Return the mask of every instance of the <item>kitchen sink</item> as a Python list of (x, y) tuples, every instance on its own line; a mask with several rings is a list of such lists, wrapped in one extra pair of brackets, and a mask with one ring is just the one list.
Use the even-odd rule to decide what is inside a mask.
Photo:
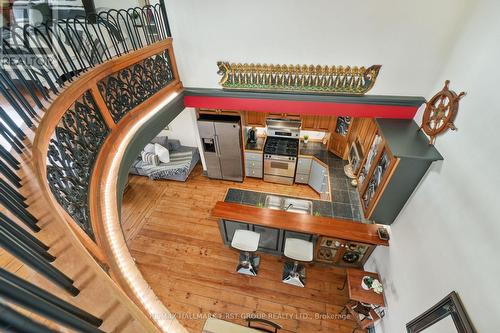
[(312, 215), (313, 205), (311, 201), (298, 199), (285, 198), (283, 201), (284, 210), (290, 212), (292, 212), (306, 214)]
[(313, 206), (312, 202), (308, 200), (296, 199), (289, 198), (272, 195), (267, 195), (264, 206), (270, 209), (281, 210), (295, 213), (312, 215)]
[(283, 208), (283, 198), (278, 196), (270, 195), (268, 195), (266, 196), (265, 205), (263, 205), (267, 208), (278, 210), (282, 210)]

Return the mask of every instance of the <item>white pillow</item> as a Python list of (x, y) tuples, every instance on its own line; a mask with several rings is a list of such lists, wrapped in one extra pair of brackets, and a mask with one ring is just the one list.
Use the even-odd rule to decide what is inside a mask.
[(159, 160), (163, 163), (168, 163), (170, 162), (169, 151), (168, 149), (159, 144), (155, 143), (154, 146), (155, 153), (159, 158)]
[(154, 144), (149, 143), (144, 147), (143, 151), (148, 153), (152, 153), (155, 154), (155, 148)]
[(144, 164), (144, 165), (148, 165), (157, 166), (160, 164), (159, 157), (153, 153), (144, 152), (144, 150), (141, 155), (142, 160)]

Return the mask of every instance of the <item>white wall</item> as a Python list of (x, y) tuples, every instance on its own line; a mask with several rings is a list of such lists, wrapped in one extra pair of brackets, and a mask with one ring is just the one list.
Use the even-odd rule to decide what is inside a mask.
[(160, 132), (160, 135), (167, 135), (171, 139), (176, 139), (180, 141), (181, 145), (193, 147), (198, 147), (200, 152), (201, 160), (204, 170), (206, 170), (205, 162), (203, 154), (203, 150), (201, 146), (201, 142), (198, 131), (197, 124), (196, 112), (194, 108), (185, 108), (168, 126), (168, 130), (164, 130)]
[(207, 1), (185, 0), (166, 0), (174, 42), (176, 57), (181, 77), (185, 86), (200, 87), (217, 87), (219, 78), (216, 63), (219, 59), (234, 62), (254, 62), (281, 64), (364, 65), (383, 64), (378, 81), (371, 93), (378, 94), (427, 95), (431, 92), (432, 85), (441, 69), (448, 54), (466, 5), (467, 0), (421, 0), (417, 1), (387, 0), (368, 1), (364, 0), (318, 0), (314, 1), (294, 0), (259, 0), (251, 1), (219, 0)]
[(166, 135), (170, 138), (179, 140), (181, 144), (187, 146), (196, 147), (198, 143), (196, 115), (194, 108), (185, 108), (168, 126), (168, 130), (164, 130), (160, 133), (163, 135)]
[[(468, 94), (462, 100), (456, 123), (458, 130), (437, 138), (437, 147), (444, 157), (444, 162), (434, 164), (407, 205), (391, 228), (392, 234), (390, 247), (377, 249), (367, 267), (379, 271), (386, 287), (385, 293), (388, 306), (387, 314), (380, 326), (379, 332), (394, 333), (404, 332), (404, 324), (423, 312), (453, 290), (458, 292), (478, 332), (499, 332), (500, 297), (500, 262), (498, 249), (500, 244), (500, 145), (498, 137), (500, 114), (498, 103), (498, 64), (500, 57), (500, 21), (498, 17), (500, 2), (496, 0), (478, 0), (476, 6), (471, 8), (470, 19), (463, 22), (463, 29), (433, 89), (437, 91), (441, 89), (445, 79), (451, 79), (451, 87), (458, 92), (465, 90)], [(421, 121), (420, 114), (416, 120)]]

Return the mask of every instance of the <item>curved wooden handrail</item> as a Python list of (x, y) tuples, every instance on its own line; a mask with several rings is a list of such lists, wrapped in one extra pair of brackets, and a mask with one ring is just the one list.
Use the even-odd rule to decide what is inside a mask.
[[(178, 96), (182, 94), (182, 86), (176, 68), (171, 39), (169, 38), (102, 64), (84, 74), (57, 97), (48, 109), (38, 127), (33, 144), (33, 161), (37, 179), (44, 196), (54, 211), (66, 225), (75, 242), (80, 244), (96, 259), (94, 268), (102, 273), (101, 265), (108, 269), (118, 293), (122, 293), (124, 300), (132, 316), (151, 332), (187, 332), (164, 306), (141, 275), (126, 245), (120, 222), (117, 181), (120, 163), (125, 151), (133, 136), (142, 125)], [(48, 147), (57, 127), (68, 108), (89, 89), (101, 114), (109, 129), (109, 133), (98, 154), (92, 172), (88, 194), (90, 218), (95, 236), (95, 242), (76, 224), (68, 213), (61, 207), (48, 186), (47, 169)], [(115, 123), (97, 87), (97, 83), (111, 75), (140, 61), (164, 51), (168, 50), (174, 76), (174, 80), (157, 92), (149, 99), (128, 112), (119, 122)]]

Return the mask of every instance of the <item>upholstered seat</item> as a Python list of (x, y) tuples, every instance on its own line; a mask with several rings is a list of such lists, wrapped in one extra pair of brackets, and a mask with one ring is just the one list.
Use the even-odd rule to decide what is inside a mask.
[(252, 231), (244, 230), (239, 229), (235, 231), (231, 244), (232, 247), (241, 251), (248, 252), (255, 252), (258, 248), (260, 238), (260, 234)]
[(304, 240), (293, 238), (287, 238), (285, 242), (284, 255), (289, 258), (295, 260), (305, 262), (309, 262), (313, 260), (313, 243)]

